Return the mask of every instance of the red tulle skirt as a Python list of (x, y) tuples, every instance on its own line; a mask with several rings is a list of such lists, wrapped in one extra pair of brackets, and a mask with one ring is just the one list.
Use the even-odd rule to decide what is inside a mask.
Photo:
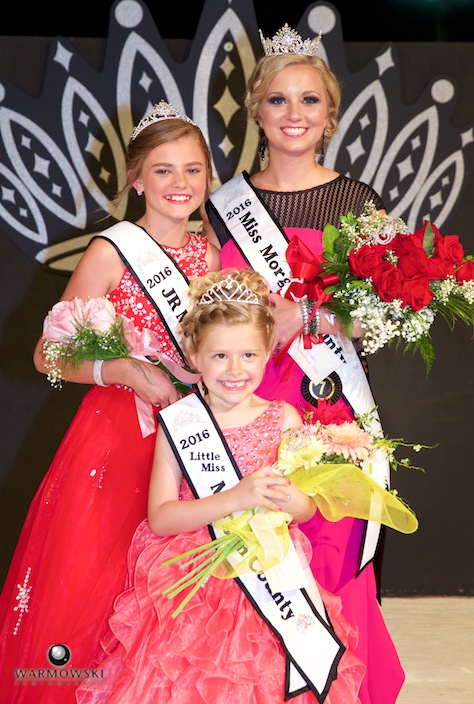
[[(0, 703), (5, 704), (58, 704), (75, 701), (76, 676), (80, 676), (104, 656), (99, 641), (105, 634), (114, 599), (127, 585), (127, 554), (134, 531), (146, 516), (148, 487), (156, 434), (143, 438), (138, 424), (134, 393), (122, 387), (103, 388), (95, 386), (86, 394), (32, 502), (15, 551), (0, 600)], [(61, 677), (53, 677), (48, 670), (57, 669), (47, 656), (53, 644), (67, 645), (71, 658), (61, 666)]]

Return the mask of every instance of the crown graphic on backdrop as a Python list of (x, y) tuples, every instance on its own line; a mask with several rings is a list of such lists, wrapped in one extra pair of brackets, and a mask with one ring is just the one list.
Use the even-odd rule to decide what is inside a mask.
[[(211, 147), (216, 187), (244, 169), (251, 172), (258, 168), (258, 133), (254, 124), (247, 121), (242, 101), (246, 82), (257, 60), (263, 54), (252, 0), (231, 4), (226, 0), (206, 0), (193, 42), (164, 42), (145, 3), (140, 0), (117, 0), (112, 8), (102, 67), (93, 67), (78, 50), (78, 42), (61, 38), (52, 39), (45, 67), (41, 95), (36, 99), (0, 78), (0, 228), (34, 262), (53, 271), (71, 272), (93, 233), (122, 218), (136, 219), (140, 205), (133, 193), (114, 211), (112, 201), (125, 182), (124, 151), (134, 128), (154, 104), (164, 99), (198, 124)], [(401, 102), (399, 69), (394, 48), (388, 44), (356, 74), (347, 69), (339, 12), (325, 1), (310, 4), (296, 29), (300, 37), (316, 37), (318, 56), (326, 60), (343, 84), (343, 110), (339, 130), (326, 151), (325, 166), (370, 184), (380, 193), (391, 215), (402, 217), (412, 232), (427, 216), (441, 228), (458, 205), (472, 170), (474, 157), (472, 124), (459, 129), (450, 124), (456, 89), (448, 78), (435, 78), (409, 107)], [(41, 66), (23, 64), (24, 72), (43, 70)], [(171, 48), (181, 57), (174, 59)]]

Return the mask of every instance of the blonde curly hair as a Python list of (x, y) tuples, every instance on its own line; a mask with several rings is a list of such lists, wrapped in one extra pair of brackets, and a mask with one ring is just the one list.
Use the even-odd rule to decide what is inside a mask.
[[(274, 338), (274, 322), (268, 296), (270, 289), (268, 282), (263, 276), (252, 270), (227, 269), (217, 272), (211, 272), (206, 275), (192, 278), (190, 282), (189, 293), (192, 306), (183, 319), (181, 324), (184, 340), (184, 346), (189, 356), (197, 353), (208, 329), (213, 326), (218, 325), (232, 326), (242, 324), (250, 324), (256, 327), (261, 333), (268, 351), (272, 349)], [(222, 299), (213, 288), (223, 283), (228, 277), (257, 296), (259, 304), (252, 304), (236, 299), (236, 293), (232, 294), (230, 300)], [(207, 293), (212, 302), (201, 303), (201, 297)]]

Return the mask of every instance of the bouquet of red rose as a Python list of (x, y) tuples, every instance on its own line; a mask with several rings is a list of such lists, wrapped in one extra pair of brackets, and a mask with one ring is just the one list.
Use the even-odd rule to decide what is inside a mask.
[(441, 314), (452, 330), (457, 319), (474, 326), (474, 259), (472, 255), (466, 255), (457, 235), (441, 235), (436, 226), (426, 221), (416, 233), (409, 233), (403, 219), (377, 215), (373, 202), (367, 202), (359, 219), (351, 213), (342, 217), (340, 230), (328, 224), (323, 232), (323, 253), (320, 260), (321, 272), (332, 283), (324, 288), (330, 300), (325, 303), (350, 330), (353, 320), (359, 320), (364, 328), (363, 346), (366, 353), (373, 353), (387, 344), (404, 342), (406, 348), (412, 347), (421, 354), (429, 371), (434, 359), (434, 350), (428, 333), (437, 314)]

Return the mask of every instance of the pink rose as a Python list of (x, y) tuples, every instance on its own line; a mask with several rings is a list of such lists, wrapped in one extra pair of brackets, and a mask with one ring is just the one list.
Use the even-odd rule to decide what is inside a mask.
[(105, 298), (90, 298), (85, 304), (83, 310), (85, 322), (99, 333), (107, 333), (115, 321), (116, 317), (115, 309), (111, 301)]
[(77, 322), (81, 308), (80, 303), (83, 303), (76, 298), (71, 301), (61, 301), (55, 304), (46, 317), (43, 324), (43, 335), (49, 341), (62, 341), (66, 338), (73, 336), (76, 332)]

